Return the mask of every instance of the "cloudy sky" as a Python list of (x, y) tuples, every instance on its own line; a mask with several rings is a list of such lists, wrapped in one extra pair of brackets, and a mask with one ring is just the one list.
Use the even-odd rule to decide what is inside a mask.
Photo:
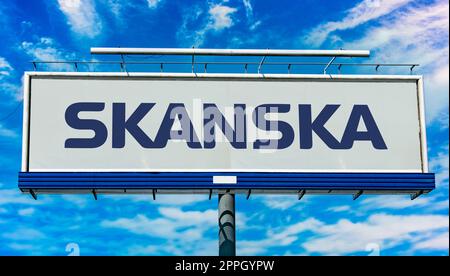
[[(325, 49), (371, 49), (372, 57), (365, 62), (420, 63), (415, 73), (424, 75), (429, 159), (431, 170), (436, 173), (437, 190), (412, 202), (407, 196), (363, 196), (353, 202), (350, 196), (307, 196), (300, 202), (293, 196), (252, 196), (249, 201), (242, 196), (237, 196), (237, 254), (242, 255), (417, 255), (449, 255), (449, 241), (448, 103), (449, 97), (449, 1), (374, 0), (324, 1), (309, 0), (297, 1), (228, 0), (218, 1), (148, 0), (123, 1), (115, 0), (13, 0), (0, 2), (0, 123), (0, 255), (67, 255), (70, 248), (78, 247), (80, 255), (204, 255), (217, 255), (217, 200), (208, 200), (207, 196), (159, 196), (155, 202), (148, 196), (101, 196), (97, 202), (90, 196), (40, 196), (37, 201), (17, 190), (17, 173), (20, 168), (21, 139), (22, 77), (24, 71), (33, 69), (30, 60), (91, 60), (89, 46), (248, 48)], [(382, 69), (383, 73), (409, 74), (409, 69)], [(52, 66), (41, 70), (70, 70), (64, 66)], [(348, 73), (359, 73), (353, 69)]]

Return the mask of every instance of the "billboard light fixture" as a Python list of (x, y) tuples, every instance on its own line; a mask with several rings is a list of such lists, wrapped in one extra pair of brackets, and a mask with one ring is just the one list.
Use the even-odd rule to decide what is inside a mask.
[(107, 47), (92, 47), (90, 50), (91, 54), (106, 55), (181, 55), (204, 56), (282, 56), (296, 56), (319, 57), (370, 57), (370, 50), (296, 50), (274, 49), (220, 49), (198, 48), (129, 48)]

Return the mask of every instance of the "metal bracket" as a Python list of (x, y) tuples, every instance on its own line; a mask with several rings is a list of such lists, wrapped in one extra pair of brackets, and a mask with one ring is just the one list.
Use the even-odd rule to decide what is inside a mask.
[(164, 66), (163, 68), (164, 64), (162, 63), (160, 63), (160, 72), (162, 73), (164, 69)]
[(156, 189), (152, 189), (152, 192), (153, 200), (156, 200)]
[[(194, 73), (195, 67), (195, 53), (192, 54), (191, 65), (191, 69), (192, 73)], [(192, 47), (193, 50), (195, 47)]]
[(75, 71), (78, 72), (78, 66), (77, 62), (74, 62)]
[(260, 62), (258, 68), (258, 74), (260, 74), (261, 70), (267, 56), (264, 56)]
[(247, 62), (244, 66), (245, 73), (248, 73), (248, 65)]
[(36, 62), (33, 61), (32, 63), (33, 65), (34, 71), (37, 71), (37, 67)]
[(211, 200), (212, 196), (212, 189), (210, 189), (209, 192), (209, 200)]
[(306, 190), (299, 190), (298, 195), (298, 200), (301, 200), (304, 196), (306, 192)]
[(411, 200), (414, 200), (424, 193), (423, 189), (422, 191), (421, 189), (420, 191), (415, 193), (411, 195)]
[(121, 62), (120, 64), (122, 73), (123, 72), (127, 72), (125, 60), (123, 55), (121, 55)]
[(377, 64), (379, 65), (376, 65), (375, 70), (377, 73), (378, 71), (378, 70), (381, 65)]
[(327, 74), (326, 72), (328, 68), (329, 68), (336, 58), (336, 56), (334, 56), (328, 63), (324, 69), (323, 72), (323, 74)]
[(248, 200), (251, 194), (251, 189), (249, 189), (247, 195), (246, 199)]
[(207, 73), (207, 68), (208, 64), (206, 62), (204, 65), (204, 73)]
[(355, 200), (359, 198), (363, 193), (363, 190), (361, 190), (359, 191), (353, 195), (353, 200)]
[(31, 195), (33, 198), (33, 199), (37, 200), (37, 196), (35, 192), (31, 189), (29, 191)]
[(291, 65), (293, 64), (288, 64), (287, 70), (288, 68), (288, 74), (292, 73), (291, 72)]
[(415, 64), (411, 66), (410, 69), (410, 74), (412, 75), (413, 74), (413, 70), (416, 66), (416, 64)]
[(338, 65), (338, 74), (341, 74), (342, 63)]
[(95, 200), (99, 199), (97, 198), (97, 194), (95, 189), (93, 189), (92, 192), (93, 195)]

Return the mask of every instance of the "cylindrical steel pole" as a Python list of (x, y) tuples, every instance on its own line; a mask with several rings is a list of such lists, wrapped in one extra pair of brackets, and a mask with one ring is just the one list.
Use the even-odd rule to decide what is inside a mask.
[(236, 256), (236, 251), (235, 228), (235, 195), (227, 191), (228, 192), (223, 193), (219, 193), (218, 198), (219, 199), (218, 206), (218, 211), (219, 219), (218, 217), (219, 227), (219, 256)]

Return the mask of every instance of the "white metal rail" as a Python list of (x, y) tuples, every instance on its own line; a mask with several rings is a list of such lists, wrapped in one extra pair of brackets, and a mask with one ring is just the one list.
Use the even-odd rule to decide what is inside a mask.
[[(366, 57), (370, 56), (370, 50), (295, 50), (273, 49), (218, 49), (184, 48), (129, 48), (107, 47), (94, 47), (90, 49), (91, 54), (100, 55), (119, 55), (121, 61), (32, 61), (33, 68), (36, 72), (40, 64), (54, 65), (61, 64), (72, 64), (75, 71), (79, 71), (79, 66), (87, 65), (90, 71), (90, 65), (120, 65), (120, 71), (124, 72), (128, 72), (127, 65), (159, 65), (159, 72), (168, 72), (166, 67), (172, 65), (191, 65), (191, 73), (198, 73), (199, 69), (205, 73), (207, 73), (209, 65), (242, 65), (244, 73), (249, 73), (249, 66), (254, 66), (256, 73), (261, 74), (263, 66), (286, 66), (288, 75), (293, 68), (316, 66), (321, 66), (323, 74), (327, 74), (327, 70), (332, 67), (337, 69), (339, 75), (341, 72), (341, 68), (358, 66), (367, 67), (373, 67), (378, 74), (380, 67), (405, 67), (409, 68), (410, 74), (420, 64), (399, 64), (377, 63), (352, 63), (336, 62), (336, 58)], [(253, 61), (196, 61), (195, 56), (260, 56), (261, 60), (257, 62)], [(130, 55), (143, 56), (191, 56), (191, 62), (177, 61), (146, 61), (126, 60)], [(280, 62), (266, 61), (266, 57), (328, 57), (331, 59), (326, 62), (290, 62)]]
[(370, 57), (370, 50), (292, 50), (270, 49), (223, 49), (179, 48), (125, 48), (103, 47), (94, 47), (90, 49), (92, 54), (129, 55), (185, 55), (208, 56), (291, 56), (324, 57)]

